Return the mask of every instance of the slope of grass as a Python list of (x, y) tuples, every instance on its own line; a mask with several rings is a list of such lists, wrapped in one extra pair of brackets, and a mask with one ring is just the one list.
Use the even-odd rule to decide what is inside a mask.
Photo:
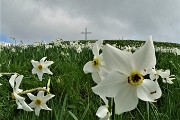
[[(35, 116), (34, 112), (28, 112), (21, 110), (17, 110), (16, 102), (11, 99), (11, 95), (12, 89), (8, 81), (10, 77), (9, 75), (1, 77), (0, 81), (3, 85), (0, 88), (0, 120), (51, 120), (74, 120), (73, 115), (77, 117), (80, 120), (98, 120), (99, 118), (95, 115), (97, 110), (100, 105), (104, 104), (100, 98), (92, 92), (91, 87), (96, 85), (93, 81), (90, 74), (84, 74), (83, 69), (85, 63), (93, 59), (93, 55), (91, 50), (86, 48), (80, 53), (77, 53), (75, 49), (67, 49), (60, 46), (54, 46), (51, 48), (46, 49), (44, 45), (36, 47), (30, 46), (24, 50), (20, 47), (13, 47), (17, 52), (12, 52), (12, 47), (8, 48), (2, 48), (0, 61), (1, 67), (0, 72), (16, 72), (20, 74), (24, 75), (24, 77), (20, 87), (24, 90), (33, 88), (38, 87), (45, 87), (47, 83), (48, 78), (52, 79), (51, 80), (51, 93), (57, 95), (48, 102), (48, 106), (53, 109), (50, 111), (41, 110), (39, 117)], [(171, 53), (156, 52), (157, 63), (156, 68), (159, 69), (171, 69), (171, 74), (176, 75), (176, 79), (172, 85), (162, 83), (160, 79), (159, 83), (161, 88), (163, 92), (162, 96), (157, 103), (148, 103), (149, 108), (147, 110), (147, 103), (140, 100), (137, 108), (129, 112), (124, 113), (121, 115), (116, 115), (114, 120), (138, 120), (142, 119), (147, 120), (149, 115), (149, 119), (152, 120), (156, 119), (159, 120), (176, 120), (180, 119), (180, 111), (179, 107), (180, 95), (180, 56), (177, 56)], [(53, 72), (53, 76), (45, 74), (41, 83), (38, 79), (36, 75), (32, 75), (31, 71), (32, 69), (32, 65), (30, 61), (33, 59), (39, 61), (39, 60), (46, 55), (47, 59), (55, 62), (50, 66), (50, 70)], [(124, 41), (105, 41), (108, 43), (113, 44), (115, 43), (122, 46), (128, 45), (133, 46), (139, 46), (144, 42)], [(180, 48), (179, 44), (154, 43), (158, 46), (171, 46)], [(61, 54), (61, 52), (68, 53), (70, 56), (65, 56)], [(26, 97), (27, 104), (28, 103), (32, 102)]]

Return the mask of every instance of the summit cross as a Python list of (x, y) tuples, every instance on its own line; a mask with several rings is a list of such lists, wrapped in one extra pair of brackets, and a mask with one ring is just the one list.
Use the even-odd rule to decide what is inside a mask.
[(87, 40), (87, 34), (91, 34), (91, 32), (87, 32), (87, 26), (85, 29), (85, 32), (81, 32), (81, 34), (85, 34), (85, 40)]

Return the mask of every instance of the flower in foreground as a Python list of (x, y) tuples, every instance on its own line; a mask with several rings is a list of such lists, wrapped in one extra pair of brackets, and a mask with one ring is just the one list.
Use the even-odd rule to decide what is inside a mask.
[(101, 106), (100, 106), (97, 111), (96, 114), (100, 119), (101, 120), (109, 120), (109, 118), (111, 115), (109, 111), (108, 110), (107, 106), (105, 105)]
[[(98, 40), (98, 42), (97, 40), (93, 46), (93, 52), (94, 56), (93, 61), (90, 61), (85, 64), (83, 68), (83, 70), (85, 74), (90, 73), (92, 74), (92, 78), (96, 84), (98, 84), (105, 78), (108, 73), (109, 70), (106, 68), (103, 60), (102, 54), (103, 53), (99, 54), (99, 50), (100, 50), (103, 44), (102, 45), (103, 41), (104, 40)], [(101, 99), (102, 98), (106, 105), (107, 103), (108, 105), (108, 101), (105, 96), (101, 96), (100, 94)]]
[(20, 96), (19, 94), (18, 96), (18, 93), (24, 91), (20, 89), (19, 88), (19, 87), (23, 77), (23, 75), (21, 75), (17, 76), (17, 74), (13, 74), (15, 75), (12, 75), (9, 81), (10, 84), (13, 89), (12, 98), (16, 100), (16, 105), (17, 103), (18, 107), (17, 109), (22, 109), (26, 111), (34, 111), (26, 104), (25, 99), (25, 98)]
[(34, 94), (28, 93), (27, 92), (28, 97), (33, 101), (28, 105), (32, 108), (35, 108), (35, 113), (38, 117), (39, 116), (40, 110), (43, 109), (47, 110), (51, 110), (46, 104), (47, 101), (55, 96), (56, 95), (50, 94), (46, 94), (48, 95), (44, 96), (44, 91), (39, 91), (37, 95), (37, 96), (32, 95)]
[(92, 74), (92, 77), (95, 83), (97, 83), (97, 84), (101, 82), (102, 79), (104, 79), (104, 75), (103, 75), (105, 72), (105, 67), (104, 67), (105, 65), (103, 59), (102, 54), (99, 54), (99, 50), (100, 50), (102, 46), (103, 40), (98, 40), (98, 42), (97, 40), (93, 46), (93, 48), (92, 52), (93, 50), (93, 54), (94, 56), (93, 61), (90, 61), (85, 64), (83, 68), (83, 70), (85, 74), (90, 73)]
[(32, 69), (32, 73), (35, 74), (37, 74), (40, 81), (42, 81), (42, 79), (43, 73), (52, 74), (50, 75), (54, 74), (48, 69), (48, 65), (49, 66), (55, 62), (51, 61), (46, 61), (44, 60), (48, 57), (43, 57), (40, 61), (40, 62), (32, 60), (31, 61), (32, 64), (34, 68)]
[(109, 97), (113, 97), (115, 102), (115, 113), (118, 114), (135, 109), (138, 103), (138, 98), (144, 101), (148, 101), (155, 102), (156, 100), (157, 99), (161, 97), (162, 93), (158, 83), (148, 79), (144, 79), (144, 76), (142, 75), (142, 71), (147, 68), (153, 68), (156, 64), (155, 50), (154, 49), (153, 41), (150, 39), (139, 49), (133, 53), (122, 51), (110, 45), (106, 45), (103, 49), (103, 58), (105, 62), (105, 64), (113, 70), (113, 71), (109, 73), (105, 79), (96, 86), (92, 88), (94, 92), (95, 93), (99, 95)]

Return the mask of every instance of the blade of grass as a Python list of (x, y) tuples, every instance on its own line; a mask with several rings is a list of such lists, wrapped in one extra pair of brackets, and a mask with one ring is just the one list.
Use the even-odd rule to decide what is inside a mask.
[(136, 108), (143, 119), (144, 120), (145, 120), (144, 116), (143, 115), (139, 109), (137, 108)]
[(67, 97), (67, 94), (66, 94), (64, 99), (62, 109), (61, 108), (60, 120), (64, 119), (63, 118), (63, 116), (65, 109)]
[(78, 118), (70, 111), (68, 111), (70, 115), (75, 119), (73, 120), (78, 120)]
[(88, 104), (80, 120), (84, 120), (85, 116), (86, 116), (87, 112), (89, 109), (89, 104)]

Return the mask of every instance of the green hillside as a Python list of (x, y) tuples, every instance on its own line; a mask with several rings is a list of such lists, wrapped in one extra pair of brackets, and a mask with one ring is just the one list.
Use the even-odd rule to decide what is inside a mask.
[[(80, 120), (98, 120), (100, 119), (96, 116), (96, 112), (99, 107), (104, 104), (100, 97), (93, 93), (91, 87), (96, 85), (93, 81), (90, 74), (85, 74), (83, 71), (83, 66), (89, 61), (93, 59), (93, 55), (92, 50), (89, 46), (93, 46), (88, 41), (84, 41), (76, 43), (76, 45), (69, 42), (58, 42), (47, 45), (43, 44), (34, 46), (30, 45), (26, 47), (18, 46), (13, 46), (5, 47), (1, 46), (0, 61), (0, 73), (13, 73), (15, 72), (25, 76), (20, 86), (21, 89), (26, 90), (38, 87), (46, 87), (47, 82), (50, 77), (51, 81), (50, 92), (56, 96), (47, 102), (47, 106), (53, 110), (51, 111), (41, 110), (39, 118), (36, 116), (34, 112), (27, 112), (22, 110), (18, 110), (15, 100), (12, 100), (11, 93), (12, 93), (12, 89), (9, 83), (10, 75), (3, 75), (0, 79), (1, 86), (0, 87), (0, 120), (74, 120), (73, 115), (74, 115)], [(180, 108), (179, 110), (180, 103), (180, 56), (173, 52), (177, 49), (180, 49), (180, 44), (170, 43), (161, 43), (155, 42), (154, 44), (158, 51), (156, 51), (156, 57), (157, 61), (156, 68), (159, 69), (170, 69), (172, 75), (175, 75), (176, 80), (173, 80), (174, 84), (169, 84), (163, 83), (159, 78), (159, 83), (163, 93), (162, 97), (155, 103), (149, 103), (147, 108), (147, 103), (143, 101), (139, 100), (138, 107), (132, 111), (124, 113), (120, 115), (115, 115), (115, 120), (180, 120)], [(44, 74), (42, 82), (38, 80), (37, 74), (33, 75), (31, 71), (33, 67), (31, 63), (31, 60), (39, 61), (42, 57), (47, 57), (47, 60), (55, 62), (49, 67), (53, 74), (53, 75)], [(117, 41), (113, 40), (108, 40), (103, 43), (116, 44), (117, 48), (125, 49), (124, 45), (125, 46), (137, 47), (141, 46), (144, 42), (140, 41), (135, 41), (121, 40)], [(32, 101), (24, 94), (27, 103), (30, 103)], [(77, 51), (80, 46), (82, 51)], [(165, 53), (163, 49), (168, 49)]]

